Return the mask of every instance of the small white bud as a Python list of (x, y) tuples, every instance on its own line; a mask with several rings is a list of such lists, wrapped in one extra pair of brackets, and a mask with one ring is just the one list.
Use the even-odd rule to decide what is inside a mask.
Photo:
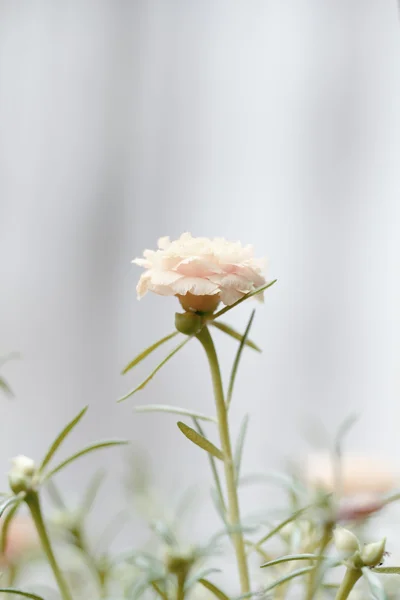
[(365, 545), (361, 553), (361, 558), (365, 566), (375, 566), (380, 563), (384, 555), (385, 551), (386, 538), (383, 538), (381, 541)]
[(333, 532), (334, 538), (334, 542), (337, 550), (342, 554), (347, 557), (352, 555), (359, 550), (359, 542), (356, 536), (350, 531), (346, 529), (341, 527), (337, 527)]
[(32, 459), (22, 455), (20, 455), (12, 459), (12, 467), (9, 473), (9, 481), (12, 491), (16, 494), (22, 491), (28, 491), (32, 489), (37, 471), (35, 463)]

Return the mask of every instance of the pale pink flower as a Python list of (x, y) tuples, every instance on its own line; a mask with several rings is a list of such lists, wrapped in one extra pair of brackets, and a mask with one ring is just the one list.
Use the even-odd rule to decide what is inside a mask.
[[(16, 516), (10, 524), (7, 536), (7, 542), (5, 551), (3, 555), (0, 555), (0, 564), (11, 565), (16, 563), (23, 558), (25, 554), (38, 548), (39, 544), (39, 539), (33, 521), (27, 516)], [(2, 520), (0, 520), (0, 529), (2, 526)]]
[(138, 299), (142, 298), (148, 291), (165, 296), (177, 296), (186, 310), (192, 309), (206, 312), (214, 310), (220, 301), (226, 305), (231, 305), (248, 293), (264, 285), (266, 281), (262, 273), (264, 266), (263, 260), (254, 259), (253, 246), (244, 246), (239, 242), (229, 242), (222, 238), (195, 238), (189, 233), (183, 233), (179, 239), (171, 242), (168, 236), (158, 239), (158, 251), (145, 250), (143, 258), (134, 259), (134, 263), (147, 269), (141, 276), (137, 288)]
[[(383, 496), (396, 487), (396, 478), (394, 470), (385, 462), (367, 456), (345, 455), (341, 461), (341, 498), (338, 516), (338, 520), (343, 521), (362, 519), (379, 510), (384, 506)], [(331, 455), (323, 453), (308, 455), (305, 470), (305, 480), (309, 487), (323, 490), (329, 493), (334, 492), (336, 483), (335, 479), (334, 464)]]

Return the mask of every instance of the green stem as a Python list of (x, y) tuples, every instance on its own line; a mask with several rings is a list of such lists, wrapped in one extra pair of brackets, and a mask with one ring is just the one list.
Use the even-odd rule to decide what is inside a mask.
[(31, 513), (34, 522), (44, 551), (58, 585), (61, 596), (63, 600), (73, 600), (65, 580), (58, 565), (53, 552), (49, 538), (43, 518), (39, 498), (37, 492), (31, 492), (27, 495), (25, 500)]
[(183, 572), (179, 572), (177, 575), (177, 593), (176, 600), (184, 600), (185, 594), (185, 589), (186, 574)]
[[(310, 576), (308, 586), (306, 600), (312, 600), (316, 591), (316, 588), (318, 577), (321, 571), (321, 560), (316, 561), (314, 569), (310, 572)], [(324, 525), (322, 537), (319, 546), (318, 556), (320, 560), (321, 559), (332, 538), (332, 532), (333, 524), (330, 522)]]
[(355, 584), (361, 576), (363, 572), (359, 569), (356, 569), (348, 567), (345, 574), (344, 578), (337, 593), (335, 600), (347, 600), (348, 597)]
[(232, 534), (232, 538), (235, 549), (242, 594), (250, 592), (250, 585), (247, 560), (244, 541), (242, 533), (239, 529), (240, 525), (240, 514), (236, 482), (236, 475), (232, 452), (229, 428), (227, 408), (225, 402), (220, 369), (214, 343), (206, 325), (196, 336), (203, 346), (207, 355), (211, 372), (216, 406), (221, 447), (224, 457), (224, 466), (228, 505), (228, 520), (230, 525), (238, 530)]

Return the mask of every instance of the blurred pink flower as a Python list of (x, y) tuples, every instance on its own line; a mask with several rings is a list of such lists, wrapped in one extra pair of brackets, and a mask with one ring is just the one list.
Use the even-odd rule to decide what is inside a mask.
[[(7, 541), (5, 552), (0, 559), (0, 563), (8, 565), (17, 563), (27, 553), (33, 550), (39, 546), (39, 540), (33, 521), (27, 516), (17, 516), (12, 521), (8, 530)], [(0, 520), (0, 523), (2, 527), (2, 520)]]
[(138, 299), (142, 297), (149, 291), (166, 296), (177, 296), (186, 310), (214, 311), (219, 301), (226, 305), (231, 305), (248, 293), (265, 284), (266, 280), (262, 274), (264, 262), (254, 258), (253, 246), (244, 246), (239, 242), (229, 242), (222, 238), (193, 238), (190, 233), (183, 233), (179, 239), (171, 242), (168, 236), (158, 239), (158, 251), (145, 250), (143, 258), (137, 258), (132, 262), (147, 269), (141, 276), (137, 287)]
[[(345, 455), (341, 462), (341, 496), (337, 519), (341, 521), (349, 521), (362, 519), (381, 509), (384, 505), (383, 496), (395, 488), (396, 484), (396, 478), (394, 470), (386, 462), (366, 456)], [(327, 492), (335, 492), (335, 475), (332, 457), (328, 454), (317, 453), (308, 456), (305, 469), (305, 479), (308, 486), (317, 489), (321, 489)]]

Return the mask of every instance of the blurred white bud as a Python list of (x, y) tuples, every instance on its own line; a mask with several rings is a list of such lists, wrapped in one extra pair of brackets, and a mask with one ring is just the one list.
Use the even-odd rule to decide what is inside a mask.
[(37, 473), (35, 462), (31, 459), (22, 455), (20, 455), (12, 459), (12, 467), (9, 473), (9, 483), (12, 490), (15, 494), (17, 494), (22, 491), (28, 491), (32, 489), (34, 485)]
[(378, 565), (381, 561), (384, 555), (385, 551), (386, 538), (383, 538), (381, 541), (373, 543), (368, 544), (364, 546), (361, 552), (361, 558), (365, 566), (374, 566)]
[(346, 529), (341, 527), (337, 527), (333, 532), (334, 538), (334, 542), (337, 550), (343, 555), (347, 557), (352, 555), (359, 550), (359, 542), (356, 536), (350, 531)]

